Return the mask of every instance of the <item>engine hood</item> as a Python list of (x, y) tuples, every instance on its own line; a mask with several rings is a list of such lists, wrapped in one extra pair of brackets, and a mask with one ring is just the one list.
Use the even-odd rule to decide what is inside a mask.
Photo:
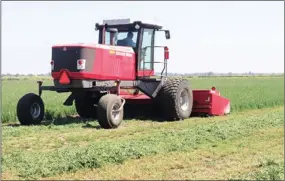
[(134, 53), (134, 51), (132, 47), (116, 46), (106, 45), (102, 44), (86, 43), (73, 43), (71, 44), (57, 44), (52, 46), (52, 48), (60, 48), (75, 47), (90, 48), (94, 49), (98, 48), (112, 50), (126, 52), (130, 53)]

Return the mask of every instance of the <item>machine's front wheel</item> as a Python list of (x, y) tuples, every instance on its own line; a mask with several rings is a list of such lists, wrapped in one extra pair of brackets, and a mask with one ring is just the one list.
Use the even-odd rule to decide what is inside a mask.
[(184, 79), (180, 78), (169, 78), (163, 86), (158, 96), (159, 96), (159, 102), (162, 108), (164, 118), (168, 120), (181, 120), (185, 119), (189, 117), (192, 111), (193, 101), (193, 96), (192, 91), (188, 84), (188, 81)]
[(22, 125), (36, 125), (40, 124), (44, 117), (44, 105), (43, 101), (40, 96), (37, 95), (33, 93), (29, 93), (25, 95), (18, 101), (17, 108), (17, 116), (19, 120)]
[(121, 98), (119, 96), (112, 94), (106, 94), (100, 98), (97, 109), (98, 121), (101, 127), (105, 129), (117, 128), (122, 122), (124, 113), (124, 109), (121, 108), (122, 104)]

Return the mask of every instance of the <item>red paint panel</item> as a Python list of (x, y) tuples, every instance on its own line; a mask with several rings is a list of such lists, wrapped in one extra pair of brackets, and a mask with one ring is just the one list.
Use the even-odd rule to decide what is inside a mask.
[(214, 115), (219, 116), (224, 115), (226, 107), (227, 107), (230, 102), (229, 99), (222, 97), (218, 91), (206, 90), (193, 90), (193, 113), (207, 113), (211, 115)]
[[(119, 78), (116, 76), (110, 75), (106, 76), (106, 75), (103, 76), (99, 74), (90, 73), (80, 72), (69, 72), (68, 74), (70, 79), (76, 79), (80, 80), (84, 79), (88, 80), (86, 79), (102, 80), (115, 80)], [(60, 72), (53, 72), (52, 75), (53, 78), (55, 79), (59, 79)]]
[(212, 97), (212, 115), (224, 115), (225, 110), (228, 104), (229, 104), (229, 100), (225, 98), (215, 94), (213, 94)]
[(150, 104), (152, 103), (152, 99), (149, 99), (151, 98), (143, 94), (136, 95), (128, 94), (120, 94), (121, 97), (125, 99), (127, 103), (132, 104)]
[[(95, 58), (92, 71), (90, 72), (86, 72), (83, 70), (79, 72), (71, 72), (66, 70), (71, 80), (72, 79), (86, 79), (109, 80), (135, 80), (135, 54), (132, 49), (128, 48), (120, 47), (115, 47), (103, 45), (94, 44), (71, 44), (69, 45), (57, 45), (52, 47), (75, 47), (77, 46), (90, 48), (95, 49)], [(52, 72), (52, 77), (55, 79), (59, 79), (59, 75), (62, 70), (58, 72)]]
[(126, 56), (121, 54), (126, 54), (126, 52), (111, 50), (100, 49), (96, 49), (96, 55), (94, 67), (94, 72), (100, 72), (100, 77), (99, 75), (98, 79), (102, 79), (108, 80), (110, 77), (121, 80), (134, 80), (135, 78), (135, 58), (134, 53), (130, 53), (128, 54), (132, 56)]
[(153, 76), (154, 74), (154, 70), (141, 70), (137, 72), (137, 76), (141, 77), (146, 76)]

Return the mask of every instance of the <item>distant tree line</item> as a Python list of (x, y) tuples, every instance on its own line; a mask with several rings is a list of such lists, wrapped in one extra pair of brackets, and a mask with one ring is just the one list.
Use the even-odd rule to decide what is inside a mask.
[(52, 73), (47, 73), (43, 74), (45, 73), (37, 74), (30, 74), (32, 73), (28, 74), (22, 74), (16, 73), (18, 74), (5, 73), (7, 74), (1, 74), (1, 77), (6, 77), (4, 76), (10, 77), (11, 76), (15, 77), (28, 76), (30, 77), (35, 76), (50, 76), (51, 74)]
[[(200, 73), (168, 73), (169, 76), (179, 76), (196, 77), (209, 77), (224, 76), (228, 77), (235, 76), (233, 77), (240, 76), (284, 76), (284, 73), (255, 73), (251, 72), (239, 73), (235, 73), (231, 72), (225, 73), (207, 72), (204, 72)], [(156, 74), (158, 75), (161, 73)]]
[[(193, 73), (170, 73), (172, 72), (168, 73), (168, 76), (178, 76), (195, 77), (208, 77), (225, 76), (227, 77), (232, 76), (270, 76), (284, 76), (284, 73), (255, 73), (251, 72), (239, 73), (227, 72), (229, 73), (219, 73), (211, 72)], [(43, 76), (51, 76), (51, 75), (50, 71), (49, 73), (35, 74), (22, 74), (16, 73), (18, 74), (12, 74), (8, 73), (6, 74), (2, 74), (1, 77), (19, 77), (26, 76), (24, 77)], [(156, 75), (160, 75), (160, 73), (155, 73)]]

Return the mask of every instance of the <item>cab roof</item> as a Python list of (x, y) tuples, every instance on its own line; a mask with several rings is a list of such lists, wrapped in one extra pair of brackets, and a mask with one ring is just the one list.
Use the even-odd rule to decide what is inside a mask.
[(133, 29), (139, 29), (140, 27), (145, 28), (154, 29), (158, 30), (162, 29), (162, 26), (156, 25), (157, 24), (143, 23), (142, 21), (138, 21), (130, 22), (127, 20), (107, 20), (103, 21), (103, 24), (96, 23), (96, 29), (103, 29), (104, 27), (107, 28), (116, 28), (120, 31), (128, 30)]

